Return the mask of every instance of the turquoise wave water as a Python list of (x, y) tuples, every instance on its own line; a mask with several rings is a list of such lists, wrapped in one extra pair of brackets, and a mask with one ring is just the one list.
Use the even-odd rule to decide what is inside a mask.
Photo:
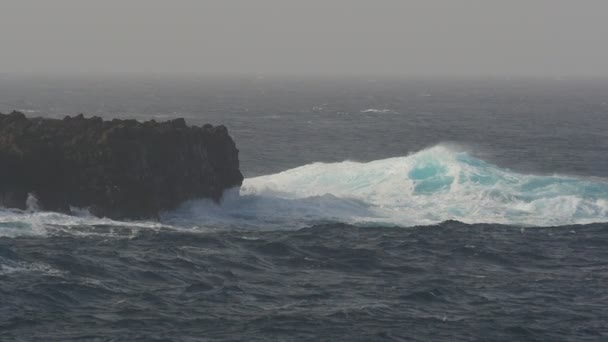
[(279, 198), (289, 200), (328, 196), (362, 203), (367, 210), (362, 211), (357, 208), (346, 217), (331, 214), (333, 208), (327, 207), (326, 217), (351, 222), (381, 222), (400, 225), (430, 224), (452, 219), (470, 223), (481, 222), (544, 226), (608, 221), (608, 179), (589, 179), (571, 176), (523, 174), (500, 168), (475, 157), (471, 154), (445, 145), (439, 145), (408, 156), (361, 163), (347, 161), (339, 163), (317, 163), (304, 166), (273, 175), (247, 179), (241, 191), (242, 195)]

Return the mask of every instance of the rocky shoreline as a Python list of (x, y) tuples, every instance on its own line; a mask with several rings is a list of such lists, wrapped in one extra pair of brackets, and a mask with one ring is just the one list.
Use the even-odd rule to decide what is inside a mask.
[(183, 118), (165, 122), (126, 120), (105, 121), (98, 117), (86, 118), (82, 115), (62, 119), (28, 118), (20, 111), (7, 114), (0, 113), (0, 206), (11, 208), (24, 209), (35, 204), (43, 210), (70, 212), (71, 208), (87, 208), (93, 215), (118, 219), (137, 219), (158, 217), (159, 212), (172, 209), (185, 201), (198, 198), (209, 198), (220, 202), (224, 190), (242, 185), (243, 177), (239, 169), (238, 151), (225, 126), (205, 125), (201, 127), (187, 125)]

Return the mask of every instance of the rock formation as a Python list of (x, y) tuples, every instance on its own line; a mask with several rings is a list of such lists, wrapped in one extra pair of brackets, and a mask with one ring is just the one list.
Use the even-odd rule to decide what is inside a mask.
[(243, 177), (239, 170), (238, 151), (224, 126), (189, 127), (182, 118), (160, 123), (154, 121), (118, 120), (105, 121), (97, 117), (87, 119), (82, 115), (62, 119), (28, 118), (22, 113), (14, 112), (8, 115), (0, 114), (0, 206), (23, 209), (35, 202), (42, 210), (69, 212), (71, 207), (86, 208), (93, 214), (117, 219), (122, 218), (136, 219), (157, 217), (160, 212), (174, 208), (184, 201), (197, 198), (210, 198), (219, 202), (225, 189), (241, 185)]

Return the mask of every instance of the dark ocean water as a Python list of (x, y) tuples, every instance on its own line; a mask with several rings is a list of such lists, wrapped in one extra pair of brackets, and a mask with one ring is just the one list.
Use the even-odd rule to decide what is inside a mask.
[(127, 76), (64, 77), (0, 75), (0, 113), (18, 109), (32, 116), (60, 117), (69, 114), (160, 120), (184, 116), (190, 124), (225, 124), (239, 147), (245, 185), (228, 193), (222, 207), (200, 199), (163, 215), (160, 222), (123, 222), (45, 212), (25, 212), (0, 209), (0, 341), (166, 341), (249, 340), (320, 341), (608, 341), (608, 128), (608, 80), (456, 80), (220, 78), (199, 77)]
[[(608, 271), (608, 225), (597, 225), (526, 229), (489, 225), (471, 225), (449, 222), (441, 225), (415, 228), (360, 228), (339, 224), (318, 226), (290, 232), (229, 231), (197, 233), (179, 233), (172, 231), (144, 231), (132, 237), (116, 238), (81, 237), (63, 234), (47, 238), (0, 238), (0, 261), (16, 267), (1, 274), (1, 323), (3, 340), (184, 341), (223, 340), (262, 341), (266, 340), (429, 341), (563, 341), (599, 341), (608, 338), (606, 314)], [(95, 227), (101, 232), (109, 227)]]

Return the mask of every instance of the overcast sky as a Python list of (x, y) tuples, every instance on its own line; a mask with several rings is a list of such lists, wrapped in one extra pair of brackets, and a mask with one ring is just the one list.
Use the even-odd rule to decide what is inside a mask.
[(0, 0), (0, 72), (134, 72), (299, 73), (477, 76), (608, 76), (608, 0), (139, 0)]

